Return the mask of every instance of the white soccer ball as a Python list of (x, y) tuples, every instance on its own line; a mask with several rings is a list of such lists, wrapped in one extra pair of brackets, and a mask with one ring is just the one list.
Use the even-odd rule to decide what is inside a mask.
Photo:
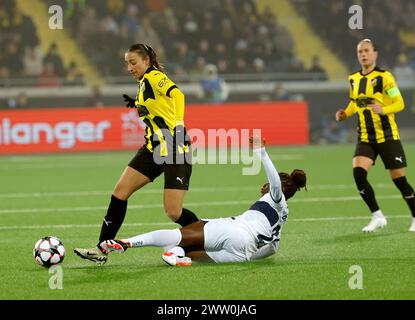
[(34, 247), (33, 252), (33, 256), (37, 264), (41, 266), (48, 267), (61, 263), (63, 261), (65, 254), (65, 249), (63, 243), (57, 238), (52, 236), (48, 236), (42, 238), (37, 241)]

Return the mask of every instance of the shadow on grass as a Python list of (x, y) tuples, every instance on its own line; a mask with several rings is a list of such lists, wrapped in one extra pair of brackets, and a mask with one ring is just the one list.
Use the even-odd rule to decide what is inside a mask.
[(327, 239), (327, 238), (314, 241), (315, 244), (320, 245), (326, 245), (330, 242), (331, 243), (348, 243), (363, 242), (372, 241), (376, 239), (385, 239), (389, 237), (394, 237), (394, 236), (402, 234), (401, 232), (385, 232), (379, 231), (381, 232), (371, 233), (364, 233), (362, 232), (343, 235), (335, 236), (331, 237), (333, 238)]
[(124, 265), (86, 266), (68, 266), (63, 270), (69, 270), (66, 272), (76, 271), (77, 275), (76, 277), (71, 277), (65, 281), (70, 285), (74, 285), (81, 284), (79, 285), (100, 283), (101, 284), (116, 283), (128, 281), (136, 281), (149, 276), (157, 278), (157, 274), (166, 270), (166, 266), (161, 265), (159, 266), (140, 266), (136, 264), (132, 265), (128, 265), (122, 264)]
[(101, 283), (103, 284), (133, 281), (139, 281), (146, 278), (151, 277), (155, 279), (159, 277), (182, 277), (187, 274), (191, 277), (200, 272), (203, 272), (204, 277), (215, 276), (219, 275), (224, 276), (243, 272), (254, 272), (259, 268), (277, 267), (282, 265), (276, 260), (270, 259), (238, 263), (223, 263), (219, 264), (213, 263), (202, 263), (194, 262), (191, 267), (171, 267), (164, 264), (158, 260), (155, 260), (154, 263), (146, 261), (140, 264), (127, 262), (122, 264), (117, 262), (100, 266), (91, 263), (83, 265), (75, 264), (63, 266), (63, 271), (74, 273), (74, 276), (67, 278), (66, 283), (70, 285), (87, 284)]

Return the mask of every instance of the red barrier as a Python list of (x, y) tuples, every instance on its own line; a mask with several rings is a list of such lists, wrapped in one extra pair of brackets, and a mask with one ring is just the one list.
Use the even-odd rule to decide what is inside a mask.
[(113, 108), (97, 109), (89, 108), (65, 109), (58, 108), (54, 109), (7, 111), (0, 113), (0, 154), (11, 153), (29, 153), (108, 150), (119, 150), (131, 148), (136, 149), (138, 145), (143, 143), (144, 129), (138, 125), (138, 119), (133, 110), (127, 110), (123, 108)]
[(266, 102), (260, 103), (257, 102), (253, 103), (231, 103), (223, 105), (200, 105), (186, 109), (186, 116), (185, 123), (188, 128), (198, 128), (206, 133), (210, 129), (221, 128), (228, 130), (235, 128), (239, 131), (242, 129), (261, 129), (261, 135), (266, 138), (268, 145), (301, 145), (309, 143), (308, 120), (308, 108), (306, 103), (302, 102)]
[[(137, 149), (144, 143), (144, 131), (145, 125), (138, 118), (135, 111), (121, 107), (112, 107), (108, 108), (65, 108), (30, 110), (0, 111), (0, 154), (89, 151)], [(266, 137), (268, 145), (309, 144), (307, 104), (301, 102), (275, 103), (237, 103), (221, 105), (187, 105), (185, 122), (191, 136), (194, 131), (202, 132), (207, 138), (209, 129), (223, 129), (227, 131), (234, 129), (239, 132), (243, 129), (261, 129), (262, 136)], [(215, 142), (206, 140), (201, 143), (211, 145)]]

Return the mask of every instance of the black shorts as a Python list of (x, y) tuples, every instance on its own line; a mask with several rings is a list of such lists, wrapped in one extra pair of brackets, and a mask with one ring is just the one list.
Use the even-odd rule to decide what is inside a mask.
[(190, 179), (192, 171), (192, 165), (185, 161), (179, 164), (170, 164), (166, 163), (160, 164), (156, 163), (153, 157), (153, 153), (148, 150), (144, 145), (138, 151), (131, 161), (129, 162), (128, 166), (138, 171), (149, 178), (152, 183), (153, 181), (164, 172), (164, 189), (174, 189), (187, 190), (189, 189)]
[(405, 154), (400, 140), (394, 140), (392, 141), (387, 141), (383, 143), (374, 143), (358, 142), (355, 151), (354, 156), (364, 156), (369, 158), (373, 160), (373, 164), (375, 164), (375, 161), (378, 155), (380, 155), (386, 169), (394, 169), (403, 168), (407, 166)]

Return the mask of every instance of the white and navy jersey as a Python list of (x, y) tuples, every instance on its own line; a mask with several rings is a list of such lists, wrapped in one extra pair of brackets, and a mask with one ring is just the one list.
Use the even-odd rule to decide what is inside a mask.
[(268, 243), (275, 241), (279, 241), (282, 228), (288, 217), (288, 207), (285, 201), (285, 198), (282, 198), (279, 203), (274, 202), (269, 193), (267, 193), (251, 206), (250, 209), (243, 213), (238, 219), (245, 221), (250, 232), (256, 236), (258, 240), (258, 248)]
[(214, 261), (218, 263), (227, 262), (239, 262), (265, 258), (272, 255), (278, 250), (280, 237), (282, 228), (288, 217), (288, 207), (281, 186), (281, 181), (277, 171), (270, 159), (264, 148), (253, 150), (261, 158), (270, 186), (270, 191), (253, 204), (250, 208), (242, 214), (235, 217), (206, 220), (207, 222), (204, 227), (204, 235), (205, 239), (204, 246), (207, 255)]
[(264, 148), (254, 150), (261, 159), (270, 185), (270, 191), (253, 204), (250, 208), (241, 215), (235, 218), (241, 222), (244, 227), (255, 237), (257, 248), (260, 248), (265, 245), (272, 243), (279, 242), (282, 228), (288, 217), (288, 206), (282, 191), (281, 182), (277, 171)]

